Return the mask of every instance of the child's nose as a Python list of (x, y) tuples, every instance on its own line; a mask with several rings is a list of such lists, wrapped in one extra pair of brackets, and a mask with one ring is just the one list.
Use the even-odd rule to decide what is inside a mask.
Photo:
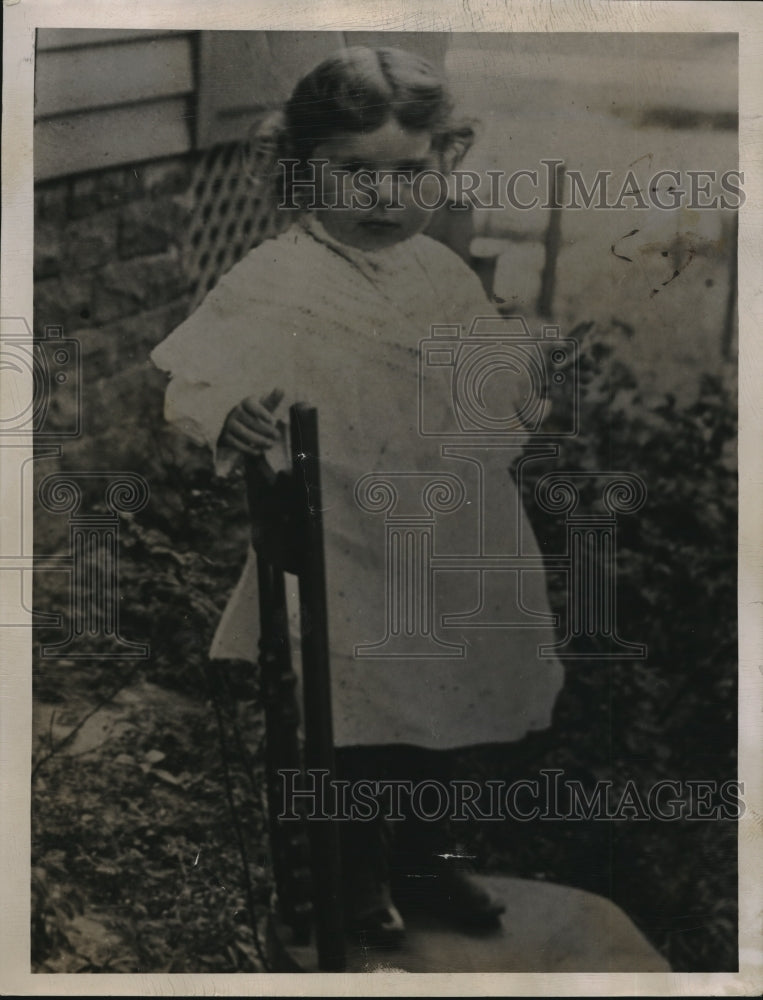
[(401, 179), (397, 173), (393, 171), (382, 171), (377, 173), (374, 179), (374, 187), (377, 193), (381, 207), (388, 207), (399, 205), (400, 183)]

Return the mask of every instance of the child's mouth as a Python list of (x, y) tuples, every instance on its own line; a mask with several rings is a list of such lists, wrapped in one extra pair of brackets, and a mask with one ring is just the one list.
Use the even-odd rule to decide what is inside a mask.
[(370, 219), (364, 220), (359, 224), (367, 228), (374, 229), (381, 229), (399, 228), (399, 223), (393, 220), (381, 219)]

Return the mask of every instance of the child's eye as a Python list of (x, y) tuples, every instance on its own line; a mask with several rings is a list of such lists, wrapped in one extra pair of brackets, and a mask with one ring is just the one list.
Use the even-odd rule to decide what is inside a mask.
[(411, 181), (424, 172), (428, 167), (428, 163), (424, 161), (411, 161), (401, 164), (399, 168), (400, 174), (410, 181)]
[(406, 161), (395, 167), (381, 167), (362, 161), (346, 161), (335, 168), (337, 172), (352, 175), (361, 174), (373, 184), (379, 184), (390, 177), (399, 183), (412, 184), (416, 177), (429, 168), (429, 163), (425, 161)]

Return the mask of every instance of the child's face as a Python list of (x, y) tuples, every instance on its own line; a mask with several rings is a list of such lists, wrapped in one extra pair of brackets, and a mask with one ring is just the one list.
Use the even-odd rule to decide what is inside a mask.
[[(353, 191), (352, 177), (345, 183), (344, 198), (341, 197), (341, 181), (333, 177), (331, 170), (343, 170), (362, 178), (364, 190), (371, 190), (372, 195), (359, 195), (363, 202), (376, 201), (372, 208), (333, 207), (318, 209), (318, 217), (329, 234), (343, 243), (365, 250), (377, 250), (391, 246), (423, 231), (430, 218), (432, 211), (415, 202), (420, 200), (430, 205), (436, 200), (426, 182), (417, 186), (410, 181), (423, 170), (437, 166), (431, 148), (433, 135), (427, 131), (408, 131), (392, 118), (372, 133), (339, 133), (315, 148), (312, 159), (330, 161), (324, 170), (322, 204), (348, 204)], [(390, 173), (384, 176), (384, 172), (406, 171), (406, 178), (395, 179)], [(418, 186), (424, 190), (423, 198), (413, 198)], [(382, 172), (380, 177), (362, 177), (367, 172), (374, 174)], [(396, 204), (404, 207), (398, 208), (389, 207)]]

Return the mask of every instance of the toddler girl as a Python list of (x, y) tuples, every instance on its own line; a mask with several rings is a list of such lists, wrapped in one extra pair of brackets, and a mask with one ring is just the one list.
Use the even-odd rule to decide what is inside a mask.
[[(552, 658), (538, 659), (537, 646), (554, 640), (548, 628), (438, 626), (444, 614), (466, 613), (481, 605), (483, 622), (505, 623), (507, 603), (549, 615), (542, 571), (523, 574), (520, 595), (516, 574), (506, 573), (502, 599), (486, 596), (474, 571), (437, 573), (433, 619), (438, 639), (425, 655), (368, 656), (387, 633), (384, 524), (360, 502), (361, 479), (374, 472), (401, 492), (390, 515), (435, 516), (421, 500), (426, 482), (442, 479), (461, 500), (436, 516), (435, 541), (438, 552), (472, 555), (485, 551), (487, 524), (516, 532), (523, 512), (504, 450), (483, 448), (478, 459), (441, 452), (439, 441), (419, 433), (419, 405), (425, 406), (429, 428), (452, 428), (453, 399), (439, 378), (419, 387), (419, 343), (431, 336), (431, 324), (459, 325), (465, 333), (475, 318), (496, 315), (476, 276), (450, 249), (423, 234), (431, 215), (432, 192), (416, 182), (426, 170), (451, 170), (468, 147), (472, 130), (452, 122), (450, 97), (436, 69), (421, 57), (396, 49), (352, 47), (329, 57), (299, 82), (280, 116), (268, 120), (257, 141), (277, 159), (291, 161), (286, 171), (265, 171), (262, 181), (288, 206), (308, 202), (279, 236), (256, 247), (219, 282), (196, 311), (151, 354), (154, 362), (172, 375), (166, 398), (166, 417), (212, 448), (217, 473), (228, 474), (241, 454), (282, 459), (286, 441), (281, 415), (298, 399), (316, 406), (319, 412), (334, 722), (339, 777), (375, 780), (392, 776), (447, 777), (449, 758), (457, 748), (519, 740), (528, 730), (546, 728), (562, 681), (561, 665)], [(393, 937), (403, 933), (403, 920), (392, 899), (385, 827), (359, 823), (342, 823), (350, 924)], [(434, 899), (464, 919), (494, 921), (502, 908), (462, 871), (440, 863), (449, 842), (420, 836), (430, 830), (420, 821), (401, 865), (427, 864)], [(252, 550), (214, 638), (211, 657), (256, 660), (256, 562)], [(521, 554), (539, 555), (530, 527), (522, 521)], [(350, 202), (351, 193), (361, 188), (375, 196)], [(328, 161), (322, 174), (307, 161)], [(346, 185), (342, 202), (341, 177), (362, 183)]]

